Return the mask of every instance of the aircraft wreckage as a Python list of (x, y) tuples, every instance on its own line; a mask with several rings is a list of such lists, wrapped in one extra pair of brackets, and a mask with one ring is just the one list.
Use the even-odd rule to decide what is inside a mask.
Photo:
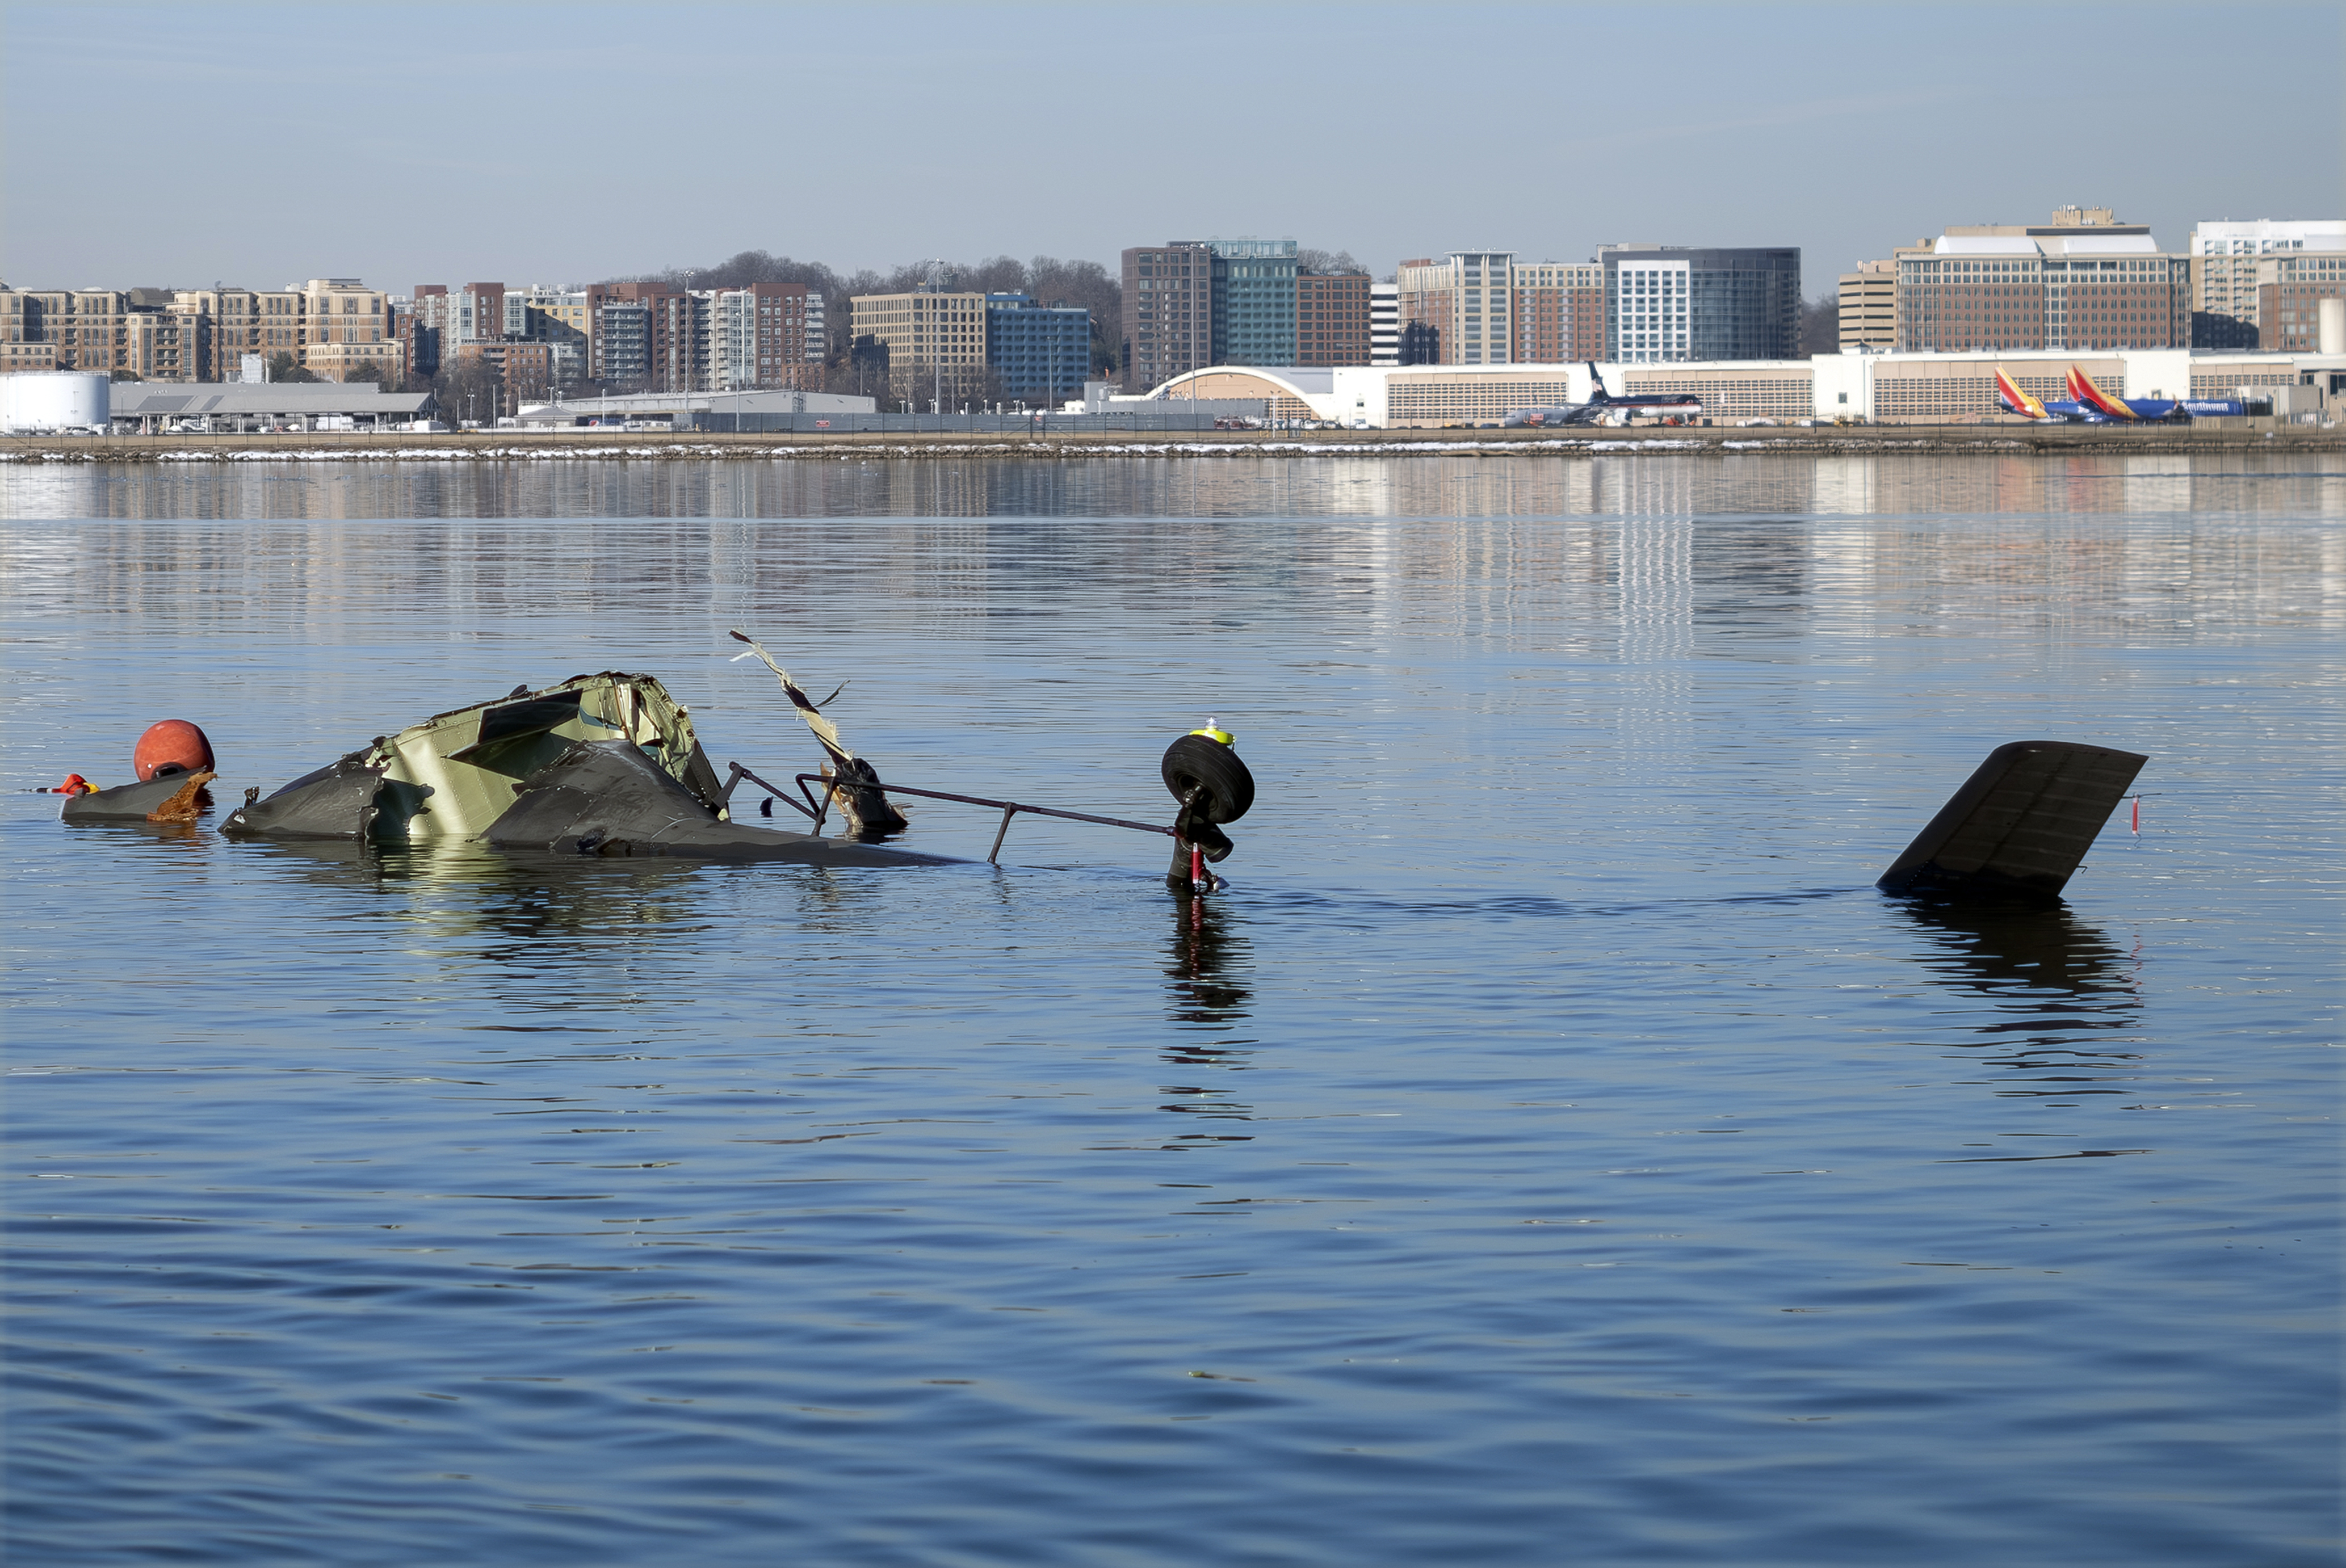
[[(1171, 742), (1159, 770), (1179, 809), (1169, 826), (882, 781), (872, 763), (848, 748), (833, 721), (751, 637), (731, 633), (770, 668), (824, 754), (821, 771), (793, 775), (787, 789), (733, 762), (720, 781), (688, 713), (654, 677), (617, 672), (586, 675), (441, 714), (374, 741), (266, 795), (252, 788), (220, 826), (228, 837), (400, 844), (470, 843), (521, 855), (671, 857), (719, 861), (779, 861), (837, 867), (897, 867), (953, 862), (886, 841), (910, 826), (888, 798), (892, 794), (973, 804), (1003, 812), (987, 860), (995, 860), (1014, 818), (1024, 812), (1171, 837), (1175, 852), (1166, 880), (1179, 891), (1208, 892), (1224, 885), (1210, 869), (1234, 848), (1224, 830), (1252, 806), (1256, 787), (1229, 735), (1212, 722)], [(2048, 901), (2057, 899), (2148, 759), (2139, 754), (2068, 741), (2016, 741), (1995, 749), (1877, 882), (1886, 893), (1930, 899)], [(208, 806), (215, 760), (202, 730), (182, 720), (164, 720), (141, 738), (134, 761), (139, 782), (102, 790), (74, 774), (61, 787), (66, 821), (193, 822)], [(736, 820), (732, 807), (744, 783), (760, 793), (760, 816), (771, 819), (776, 799), (808, 820), (797, 832)], [(835, 810), (842, 832), (823, 834)]]
[[(865, 868), (950, 863), (950, 859), (887, 844), (910, 825), (889, 800), (889, 792), (990, 807), (1003, 811), (990, 861), (1019, 813), (1086, 821), (1172, 837), (1176, 847), (1168, 881), (1202, 892), (1220, 884), (1209, 868), (1234, 847), (1221, 827), (1246, 815), (1255, 785), (1229, 733), (1209, 725), (1174, 740), (1160, 770), (1179, 808), (1168, 826), (1020, 802), (883, 783), (871, 762), (848, 748), (832, 720), (750, 636), (731, 634), (769, 666), (825, 755), (821, 772), (796, 774), (785, 789), (735, 762), (720, 783), (685, 708), (651, 676), (616, 672), (586, 675), (437, 715), (372, 742), (264, 796), (254, 788), (220, 825), (230, 838), (359, 841), (384, 844), (472, 843), (508, 852), (577, 856), (651, 856)], [(204, 788), (216, 777), (209, 743), (193, 724), (168, 719), (142, 738), (136, 761), (139, 782), (103, 790), (69, 777), (65, 820), (193, 821), (209, 800)], [(777, 799), (808, 819), (808, 831), (791, 831), (735, 820), (732, 809), (742, 784), (753, 785), (768, 819)], [(822, 835), (835, 810), (843, 833)]]

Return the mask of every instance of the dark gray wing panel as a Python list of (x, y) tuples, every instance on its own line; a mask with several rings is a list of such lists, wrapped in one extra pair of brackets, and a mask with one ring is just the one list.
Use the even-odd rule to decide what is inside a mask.
[(67, 798), (60, 811), (62, 821), (146, 820), (148, 814), (170, 799), (189, 781), (187, 774), (178, 773), (143, 782), (128, 784)]
[(378, 796), (385, 784), (381, 774), (361, 762), (364, 753), (354, 753), (326, 768), (303, 776), (269, 797), (237, 808), (222, 824), (222, 831), (231, 837), (265, 837), (357, 839), (369, 836), (375, 821)]
[(1891, 893), (2058, 896), (2147, 759), (2144, 755), (2070, 742), (2026, 740), (1996, 748), (1880, 880), (1876, 885)]

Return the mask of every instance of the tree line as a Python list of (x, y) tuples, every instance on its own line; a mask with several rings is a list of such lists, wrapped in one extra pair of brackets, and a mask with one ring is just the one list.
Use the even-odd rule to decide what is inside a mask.
[(825, 388), (843, 391), (870, 375), (869, 353), (861, 368), (855, 361), (852, 301), (854, 296), (911, 292), (933, 281), (956, 291), (1024, 293), (1043, 304), (1085, 308), (1090, 314), (1091, 375), (1108, 376), (1120, 367), (1121, 279), (1099, 262), (1037, 256), (1026, 261), (1001, 254), (972, 263), (933, 260), (904, 264), (885, 272), (868, 268), (843, 274), (824, 263), (774, 256), (762, 250), (745, 250), (708, 268), (679, 268), (609, 281), (659, 281), (694, 290), (737, 288), (762, 282), (802, 285), (824, 300), (829, 353), (823, 369)]

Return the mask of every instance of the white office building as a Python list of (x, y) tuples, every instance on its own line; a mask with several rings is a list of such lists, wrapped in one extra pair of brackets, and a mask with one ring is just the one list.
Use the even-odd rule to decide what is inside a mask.
[(2215, 348), (2254, 346), (2259, 324), (2259, 263), (2261, 259), (2290, 252), (2346, 252), (2346, 220), (2202, 220), (2191, 233), (2189, 246), (2194, 346)]

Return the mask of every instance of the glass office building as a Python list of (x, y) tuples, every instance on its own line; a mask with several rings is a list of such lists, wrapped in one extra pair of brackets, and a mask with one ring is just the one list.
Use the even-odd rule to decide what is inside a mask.
[(1207, 242), (1211, 253), (1212, 363), (1226, 365), (1284, 366), (1296, 364), (1298, 349), (1296, 301), (1297, 243), (1292, 239), (1214, 239)]
[(1035, 403), (1054, 403), (1080, 396), (1090, 370), (1090, 311), (1081, 307), (1043, 306), (1024, 293), (991, 293), (985, 300), (986, 359), (1003, 397)]
[(1798, 358), (1800, 251), (1798, 248), (1739, 249), (1600, 246), (1596, 260), (1605, 269), (1607, 361), (1625, 363)]

